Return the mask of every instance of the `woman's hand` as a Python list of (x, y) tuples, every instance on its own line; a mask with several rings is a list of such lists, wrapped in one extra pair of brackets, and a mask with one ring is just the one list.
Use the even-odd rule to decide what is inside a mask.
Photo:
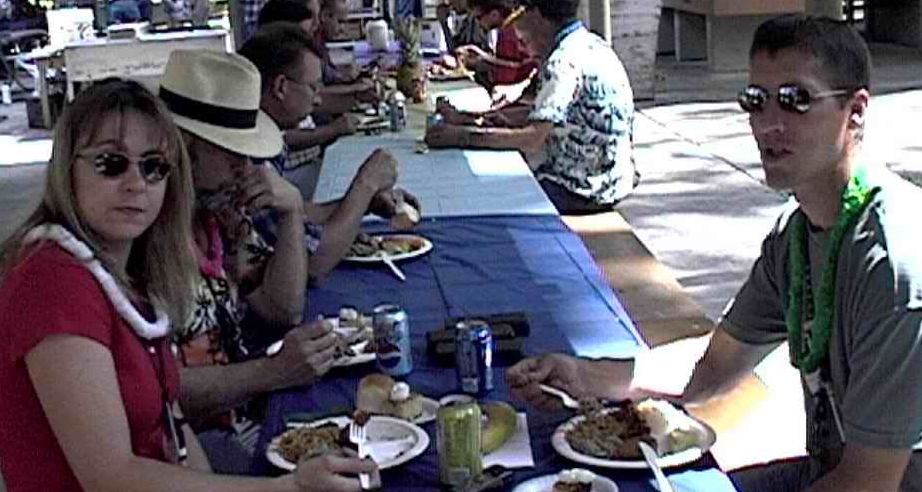
[(362, 460), (352, 456), (336, 455), (327, 455), (310, 459), (302, 459), (299, 463), (294, 475), (296, 484), (302, 492), (357, 492), (361, 490), (360, 484), (357, 475), (361, 473), (372, 473), (377, 469), (377, 465), (370, 459)]

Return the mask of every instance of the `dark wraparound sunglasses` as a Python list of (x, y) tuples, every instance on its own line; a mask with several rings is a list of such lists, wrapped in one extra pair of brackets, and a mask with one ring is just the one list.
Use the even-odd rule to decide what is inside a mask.
[[(785, 84), (778, 87), (776, 98), (780, 108), (785, 111), (800, 114), (806, 114), (810, 109), (812, 101), (832, 97), (839, 97), (850, 94), (852, 90), (840, 89), (812, 93), (808, 90), (796, 84)], [(756, 85), (749, 85), (739, 93), (737, 99), (744, 112), (751, 113), (762, 111), (772, 95), (766, 88)]]
[[(105, 152), (99, 154), (92, 158), (97, 173), (103, 176), (111, 178), (115, 178), (120, 176), (127, 171), (131, 162), (128, 156), (119, 153), (111, 152)], [(140, 159), (137, 163), (142, 177), (147, 183), (152, 184), (157, 183), (165, 179), (170, 173), (173, 167), (165, 157), (161, 156), (155, 155)]]

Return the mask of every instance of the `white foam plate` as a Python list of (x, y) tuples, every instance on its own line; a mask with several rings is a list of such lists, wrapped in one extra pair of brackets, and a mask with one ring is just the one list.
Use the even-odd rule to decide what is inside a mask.
[[(395, 255), (387, 255), (391, 261), (400, 261), (418, 257), (426, 254), (433, 249), (433, 245), (431, 241), (423, 236), (408, 234), (385, 234), (381, 235), (374, 235), (371, 237), (394, 238), (398, 239), (405, 238), (410, 238), (422, 240), (422, 247), (414, 251)], [(374, 256), (361, 257), (359, 256), (347, 256), (342, 259), (345, 261), (360, 263), (382, 263), (385, 253), (381, 252)]]
[[(428, 448), (430, 441), (428, 434), (416, 424), (397, 418), (376, 415), (371, 417), (365, 427), (367, 437), (369, 445), (373, 447), (372, 456), (376, 454), (375, 449), (398, 446), (397, 452), (392, 449), (387, 452), (388, 457), (377, 462), (380, 469), (387, 469), (401, 465), (422, 454)], [(296, 463), (286, 460), (279, 452), (278, 445), (281, 435), (273, 438), (266, 451), (266, 456), (269, 462), (282, 469), (292, 471), (296, 469)], [(352, 421), (347, 415), (322, 419), (307, 423), (301, 423), (290, 425), (286, 431), (303, 426), (317, 427), (331, 421), (341, 427), (345, 427)]]
[[(552, 435), (551, 442), (554, 449), (561, 455), (573, 461), (593, 466), (608, 468), (633, 469), (647, 469), (648, 465), (642, 457), (634, 460), (616, 460), (606, 459), (584, 454), (572, 448), (566, 438), (566, 433), (586, 417), (577, 415), (559, 426)], [(692, 416), (688, 416), (692, 422), (698, 438), (697, 445), (683, 451), (667, 454), (659, 458), (659, 465), (663, 468), (675, 467), (687, 464), (698, 460), (716, 442), (716, 434), (710, 426)]]
[(425, 424), (436, 420), (437, 412), (440, 406), (439, 402), (433, 399), (426, 397), (422, 397), (422, 414), (414, 420), (414, 423), (419, 424)]
[[(516, 486), (512, 492), (551, 492), (558, 477), (557, 473), (531, 479)], [(618, 487), (614, 482), (606, 477), (599, 476), (597, 475), (591, 486), (590, 492), (618, 492)]]

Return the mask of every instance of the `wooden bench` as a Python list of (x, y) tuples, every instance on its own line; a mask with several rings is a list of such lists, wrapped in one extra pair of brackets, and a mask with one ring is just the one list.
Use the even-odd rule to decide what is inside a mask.
[(748, 63), (748, 51), (753, 33), (758, 25), (768, 19), (784, 13), (805, 12), (805, 0), (663, 0), (657, 52), (664, 53), (674, 52), (677, 60), (707, 60), (711, 69), (719, 71), (729, 71), (746, 70)]

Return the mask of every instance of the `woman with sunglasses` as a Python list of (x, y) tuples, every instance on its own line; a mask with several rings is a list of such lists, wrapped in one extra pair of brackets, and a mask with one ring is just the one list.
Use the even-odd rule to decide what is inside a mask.
[(218, 477), (212, 474), (193, 435), (184, 424), (176, 402), (180, 375), (168, 341), (172, 319), (184, 319), (192, 303), (191, 288), (195, 262), (190, 246), (192, 190), (189, 162), (177, 130), (160, 101), (136, 83), (110, 79), (81, 92), (57, 124), (43, 203), (0, 249), (0, 415), (0, 461), (9, 492), (61, 490), (153, 491), (158, 490), (286, 491), (307, 490), (359, 490), (358, 482), (335, 473), (369, 471), (373, 464), (349, 458), (331, 457), (302, 462), (297, 474), (271, 479)]

